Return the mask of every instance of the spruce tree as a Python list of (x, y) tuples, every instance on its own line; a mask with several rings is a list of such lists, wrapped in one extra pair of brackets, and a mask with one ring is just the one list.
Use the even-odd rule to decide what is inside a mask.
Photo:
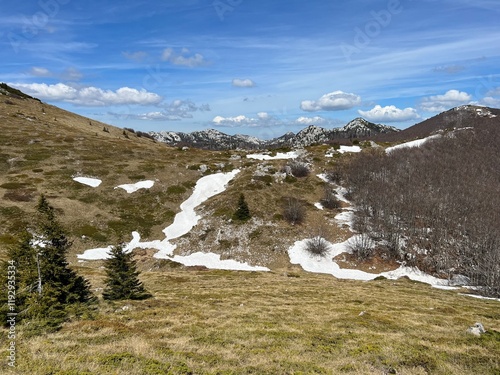
[(105, 265), (107, 277), (105, 281), (106, 286), (103, 292), (103, 298), (106, 300), (119, 300), (128, 299), (137, 300), (149, 298), (153, 295), (147, 292), (138, 277), (140, 273), (137, 269), (136, 262), (133, 258), (132, 253), (127, 253), (123, 250), (123, 246), (119, 245), (111, 248), (110, 253), (110, 257), (105, 261)]
[(59, 303), (64, 305), (69, 304), (91, 302), (94, 298), (90, 288), (90, 283), (85, 279), (70, 268), (66, 259), (68, 251), (72, 244), (65, 234), (61, 226), (55, 217), (54, 208), (49, 205), (45, 197), (42, 194), (37, 207), (39, 214), (38, 234), (39, 238), (37, 242), (39, 254), (38, 258), (41, 275), (42, 291), (44, 287), (48, 289), (46, 295), (50, 294)]
[(240, 221), (246, 221), (250, 219), (251, 217), (250, 211), (248, 205), (245, 200), (244, 194), (242, 193), (241, 192), (238, 203), (238, 207), (236, 211), (233, 216), (233, 219)]
[[(17, 245), (12, 246), (8, 251), (7, 260), (2, 267), (2, 275), (7, 274), (3, 270), (13, 263), (16, 269), (15, 277), (17, 321), (28, 320), (33, 322), (33, 327), (42, 328), (57, 328), (68, 316), (70, 309), (77, 309), (79, 313), (86, 311), (80, 307), (89, 306), (95, 299), (90, 289), (90, 283), (70, 268), (66, 260), (66, 256), (71, 244), (55, 217), (55, 210), (49, 204), (46, 198), (42, 195), (37, 206), (37, 215), (34, 227), (22, 235)], [(7, 312), (3, 294), (0, 298), (0, 312), (2, 316)]]

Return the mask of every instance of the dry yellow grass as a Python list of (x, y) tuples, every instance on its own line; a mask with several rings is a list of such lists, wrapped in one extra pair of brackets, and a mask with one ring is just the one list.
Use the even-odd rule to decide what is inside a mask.
[[(154, 299), (138, 302), (101, 303), (96, 319), (68, 322), (59, 332), (38, 337), (17, 337), (17, 374), (300, 374), (498, 374), (500, 370), (500, 302), (481, 300), (459, 295), (454, 291), (444, 291), (404, 279), (396, 281), (384, 280), (368, 282), (342, 281), (326, 275), (315, 275), (299, 271), (284, 273), (268, 273), (217, 271), (195, 271), (180, 268), (141, 274), (146, 286), (154, 295)], [(466, 333), (466, 329), (477, 321), (482, 321), (489, 333), (478, 338)], [(95, 285), (100, 285), (101, 275), (94, 269), (89, 276)], [(9, 370), (4, 361), (0, 371), (5, 374)]]

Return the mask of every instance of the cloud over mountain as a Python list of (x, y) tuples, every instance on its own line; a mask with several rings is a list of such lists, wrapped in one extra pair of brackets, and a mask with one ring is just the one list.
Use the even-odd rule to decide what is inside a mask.
[(380, 105), (376, 105), (372, 110), (366, 111), (358, 110), (358, 113), (370, 121), (377, 122), (395, 122), (412, 120), (421, 118), (415, 109), (411, 108), (400, 109), (393, 105), (389, 106), (381, 107)]
[(328, 93), (324, 95), (315, 101), (308, 100), (302, 101), (300, 106), (302, 110), (310, 112), (321, 111), (333, 111), (344, 110), (352, 108), (360, 104), (361, 102), (361, 97), (355, 94), (351, 93), (346, 93), (342, 91), (333, 91), (335, 92)]
[(422, 100), (420, 106), (424, 111), (431, 112), (441, 112), (454, 107), (470, 103), (472, 96), (468, 93), (456, 90), (449, 90), (443, 95), (439, 95), (427, 97)]

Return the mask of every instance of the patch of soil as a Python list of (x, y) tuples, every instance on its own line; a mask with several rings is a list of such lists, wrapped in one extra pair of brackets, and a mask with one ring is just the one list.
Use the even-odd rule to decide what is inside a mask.
[(399, 268), (400, 264), (394, 259), (390, 259), (384, 251), (380, 249), (375, 249), (373, 255), (366, 259), (359, 259), (355, 254), (344, 253), (340, 254), (333, 259), (338, 264), (340, 268), (349, 269), (355, 269), (370, 273), (377, 274), (394, 270)]

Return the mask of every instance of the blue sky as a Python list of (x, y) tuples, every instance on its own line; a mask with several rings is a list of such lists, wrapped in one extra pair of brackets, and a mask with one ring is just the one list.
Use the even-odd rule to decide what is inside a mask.
[(231, 134), (241, 133), (269, 138), (313, 124), (329, 128), (341, 126), (359, 115), (371, 121), (405, 128), (452, 107), (470, 103), (500, 108), (500, 2), (495, 0), (374, 0), (325, 1), (197, 0), (124, 0), (120, 1), (102, 0), (26, 0), (3, 4), (0, 16), (0, 79), (46, 102), (83, 115), (115, 125), (145, 131), (154, 130), (191, 131), (212, 128)]

